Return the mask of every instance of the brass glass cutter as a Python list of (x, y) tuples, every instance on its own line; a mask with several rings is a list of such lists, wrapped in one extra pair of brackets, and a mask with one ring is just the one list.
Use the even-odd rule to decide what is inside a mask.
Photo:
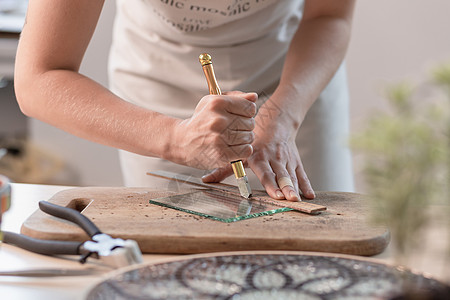
[[(221, 95), (221, 91), (216, 79), (212, 63), (211, 55), (204, 53), (199, 56), (199, 60), (202, 66), (208, 84), (209, 90), (210, 95)], [(245, 169), (241, 160), (233, 161), (232, 160), (231, 164), (234, 174), (237, 180), (238, 187), (241, 195), (245, 198), (251, 198), (252, 193), (245, 170)]]

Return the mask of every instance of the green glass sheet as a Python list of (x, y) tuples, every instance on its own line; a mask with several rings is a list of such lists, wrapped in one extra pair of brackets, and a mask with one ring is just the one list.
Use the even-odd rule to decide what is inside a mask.
[(263, 216), (270, 215), (281, 212), (290, 211), (294, 209), (284, 207), (280, 207), (264, 203), (259, 200), (246, 199), (226, 192), (209, 189), (187, 193), (180, 195), (176, 195), (149, 200), (149, 203), (166, 207), (193, 214), (223, 222), (229, 223), (241, 220)]

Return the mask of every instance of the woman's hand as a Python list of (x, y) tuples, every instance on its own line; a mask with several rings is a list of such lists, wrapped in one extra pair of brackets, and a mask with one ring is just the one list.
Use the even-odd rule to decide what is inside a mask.
[[(272, 198), (296, 201), (300, 200), (300, 191), (307, 198), (313, 199), (315, 195), (307, 176), (304, 170), (295, 141), (296, 131), (290, 130), (281, 121), (269, 120), (265, 120), (266, 125), (257, 117), (257, 126), (255, 130), (256, 139), (253, 145), (254, 149), (253, 155), (247, 160), (248, 165), (259, 179), (267, 192)], [(290, 179), (293, 185), (280, 186), (280, 179), (284, 177)]]
[[(269, 99), (261, 108), (255, 118), (256, 126), (254, 131), (255, 135), (255, 140), (253, 144), (253, 153), (246, 161), (246, 165), (251, 168), (262, 184), (269, 195), (275, 199), (285, 199), (293, 201), (300, 200), (299, 191), (307, 198), (313, 199), (315, 195), (310, 183), (304, 170), (295, 141), (295, 137), (297, 133), (297, 128), (285, 122), (287, 116), (278, 109), (270, 106), (273, 105)], [(217, 169), (202, 178), (204, 182), (219, 182), (232, 174), (231, 167), (228, 165)], [(292, 182), (292, 186), (288, 185), (281, 188), (278, 183), (282, 177), (290, 178)]]
[(176, 125), (175, 130), (173, 145), (170, 156), (170, 160), (177, 163), (186, 165), (200, 169), (211, 169), (225, 166), (234, 160), (249, 158), (253, 151), (252, 144), (254, 137), (255, 119), (257, 94), (253, 93), (231, 92), (224, 95), (209, 95), (202, 98), (198, 104), (192, 117), (188, 119), (181, 121)]

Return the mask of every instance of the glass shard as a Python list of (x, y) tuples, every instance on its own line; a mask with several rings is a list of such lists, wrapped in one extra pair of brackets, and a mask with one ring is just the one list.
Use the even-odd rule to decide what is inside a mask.
[(219, 221), (228, 223), (246, 219), (294, 210), (290, 208), (280, 207), (264, 203), (258, 200), (246, 199), (242, 197), (233, 195), (225, 192), (211, 189), (206, 189), (180, 195), (176, 195), (149, 200), (149, 203), (166, 207), (193, 214), (213, 219)]

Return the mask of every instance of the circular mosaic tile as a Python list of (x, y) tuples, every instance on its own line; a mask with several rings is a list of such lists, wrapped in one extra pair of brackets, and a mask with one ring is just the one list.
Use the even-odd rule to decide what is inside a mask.
[(401, 298), (405, 289), (409, 292), (439, 295), (443, 295), (450, 291), (449, 287), (438, 281), (401, 269), (367, 260), (350, 257), (307, 254), (281, 254), (247, 253), (243, 254), (224, 253), (216, 255), (212, 254), (201, 256), (188, 256), (180, 260), (139, 266), (114, 275), (93, 288), (88, 295), (88, 300), (107, 299), (230, 299), (235, 300), (260, 299), (384, 299)]

